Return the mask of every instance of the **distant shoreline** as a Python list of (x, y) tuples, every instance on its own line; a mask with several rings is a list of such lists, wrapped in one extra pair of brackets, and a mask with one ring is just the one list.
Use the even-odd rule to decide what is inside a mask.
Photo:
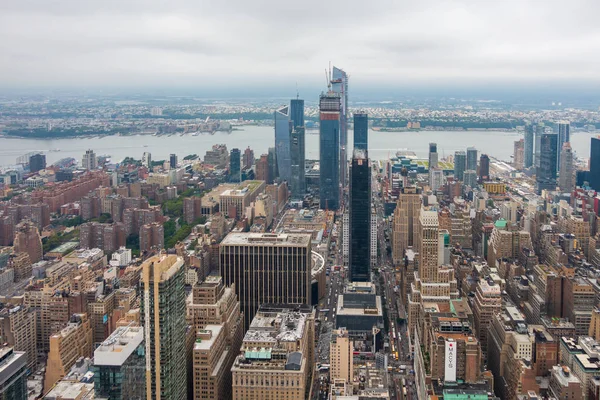
[[(0, 134), (0, 139), (17, 139), (40, 140), (53, 140), (76, 139), (85, 139), (111, 137), (124, 137), (147, 136), (157, 137), (184, 136), (192, 136), (191, 132), (182, 135), (182, 133), (163, 134), (145, 133), (119, 134), (99, 134), (85, 134), (74, 136), (54, 136), (50, 135), (42, 137), (37, 137), (21, 136)], [(463, 128), (423, 129), (389, 128), (370, 128), (374, 133), (385, 132), (411, 133), (426, 132), (491, 132), (521, 132), (516, 129), (488, 128), (472, 128), (467, 129)], [(213, 136), (218, 133), (222, 133), (229, 134), (233, 131), (241, 132), (246, 130), (237, 126), (230, 131), (217, 131), (213, 133), (207, 132), (201, 132), (200, 135), (209, 135)], [(319, 134), (318, 130), (310, 130), (307, 134)]]

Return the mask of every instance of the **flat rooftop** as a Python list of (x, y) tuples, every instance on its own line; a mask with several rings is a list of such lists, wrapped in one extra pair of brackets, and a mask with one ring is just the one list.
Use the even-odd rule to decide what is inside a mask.
[(194, 345), (194, 350), (209, 350), (213, 346), (223, 327), (222, 325), (206, 325), (206, 327), (198, 332), (198, 334), (205, 336), (210, 333), (210, 338), (196, 338)]
[(300, 312), (291, 311), (275, 314), (277, 315), (258, 313), (252, 321), (250, 327), (243, 340), (245, 342), (263, 342), (267, 343), (290, 342), (294, 342), (302, 338), (304, 334), (304, 330), (307, 314)]
[(221, 243), (221, 245), (260, 245), (264, 246), (297, 247), (310, 246), (311, 242), (311, 234), (278, 234), (266, 233), (244, 232), (232, 232), (225, 237)]
[(99, 365), (118, 366), (122, 365), (127, 359), (137, 348), (142, 342), (144, 338), (144, 331), (142, 327), (118, 327), (94, 352), (94, 364)]

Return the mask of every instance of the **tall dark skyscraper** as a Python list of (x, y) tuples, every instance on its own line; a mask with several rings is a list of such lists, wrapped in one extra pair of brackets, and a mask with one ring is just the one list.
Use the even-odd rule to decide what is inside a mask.
[(350, 229), (349, 266), (350, 280), (354, 282), (370, 282), (370, 246), (369, 246), (371, 235), (371, 171), (368, 160), (367, 151), (360, 149), (355, 149), (353, 153), (352, 162), (350, 172), (350, 202), (349, 217)]
[(305, 127), (304, 120), (304, 100), (300, 99), (292, 99), (290, 102), (290, 118), (292, 122), (292, 128), (299, 126)]
[(540, 162), (539, 167), (536, 168), (536, 179), (537, 193), (541, 194), (542, 190), (555, 190), (557, 185), (557, 169), (556, 165), (557, 159), (557, 148), (558, 134), (553, 134), (543, 133), (540, 138)]
[(274, 115), (275, 125), (275, 146), (276, 150), (278, 171), (280, 180), (290, 182), (291, 172), (290, 141), (291, 133), (290, 109), (287, 105), (275, 111)]
[(545, 127), (543, 123), (538, 123), (535, 127), (535, 136), (534, 134), (535, 141), (534, 158), (533, 162), (536, 169), (540, 167), (541, 155), (540, 150), (541, 152), (541, 138), (545, 131)]
[(481, 181), (485, 181), (489, 180), (490, 176), (490, 160), (488, 155), (483, 153), (480, 157), (479, 178)]
[(290, 102), (290, 114), (292, 130), (290, 140), (291, 175), (289, 182), (292, 198), (298, 200), (302, 199), (306, 191), (305, 174), (305, 139), (304, 116), (304, 100), (298, 99), (292, 99)]
[(177, 164), (177, 155), (175, 154), (170, 154), (170, 168), (176, 168)]
[(363, 112), (359, 112), (354, 114), (354, 150), (368, 150), (368, 114)]
[(324, 209), (335, 210), (339, 209), (340, 187), (340, 141), (340, 118), (341, 98), (339, 94), (332, 92), (320, 96), (319, 108), (320, 110), (320, 208)]
[(230, 166), (229, 170), (230, 176), (230, 182), (241, 182), (241, 151), (237, 148), (233, 148), (230, 152)]
[(534, 126), (530, 123), (525, 124), (524, 137), (524, 168), (529, 168), (533, 165), (534, 147)]
[(466, 170), (471, 170), (476, 171), (477, 169), (477, 162), (478, 154), (477, 150), (473, 147), (469, 147), (467, 150), (466, 155), (467, 158), (466, 163)]
[(279, 175), (277, 161), (277, 153), (275, 148), (272, 147), (268, 149), (267, 163), (268, 161), (268, 173), (269, 181), (267, 181), (268, 184), (272, 184), (277, 179)]
[(438, 161), (437, 144), (435, 143), (429, 143), (429, 163), (428, 167), (431, 171), (432, 168), (437, 168), (438, 166)]
[(589, 183), (592, 188), (597, 191), (600, 191), (600, 137), (592, 137), (591, 140), (590, 165), (590, 170), (588, 176)]
[(347, 150), (348, 142), (347, 124), (348, 120), (348, 77), (345, 71), (334, 66), (332, 71), (331, 84), (332, 91), (336, 93), (340, 96), (340, 119), (339, 142), (339, 157), (340, 179), (342, 186), (346, 185), (347, 178), (348, 148)]
[(291, 177), (290, 184), (291, 194), (293, 199), (301, 200), (304, 196), (306, 192), (305, 165), (305, 130), (304, 126), (295, 126), (292, 131), (291, 138)]
[(560, 121), (557, 125), (558, 129), (557, 156), (558, 157), (557, 162), (557, 169), (560, 170), (561, 166), (561, 155), (564, 143), (570, 142), (570, 123), (567, 121)]
[(464, 178), (464, 172), (466, 168), (466, 153), (463, 151), (457, 151), (455, 152), (454, 161), (454, 178), (457, 180), (462, 181)]

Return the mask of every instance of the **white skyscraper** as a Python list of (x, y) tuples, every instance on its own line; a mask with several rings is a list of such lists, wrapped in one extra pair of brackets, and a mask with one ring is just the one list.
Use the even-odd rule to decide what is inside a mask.
[(371, 245), (370, 254), (371, 266), (375, 266), (377, 263), (377, 240), (378, 236), (377, 223), (377, 215), (374, 211), (371, 216)]
[(344, 266), (349, 266), (349, 245), (350, 239), (349, 235), (350, 229), (349, 231), (350, 226), (349, 219), (349, 213), (343, 213), (342, 232), (343, 236), (342, 247), (343, 262)]
[(97, 159), (95, 154), (93, 150), (92, 151), (91, 149), (86, 151), (82, 158), (82, 168), (88, 170), (95, 170), (97, 167)]

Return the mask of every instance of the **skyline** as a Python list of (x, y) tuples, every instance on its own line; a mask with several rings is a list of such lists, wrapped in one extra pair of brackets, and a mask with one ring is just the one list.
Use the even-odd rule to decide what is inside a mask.
[[(354, 92), (391, 89), (446, 88), (485, 88), (522, 85), (542, 88), (549, 83), (557, 87), (570, 88), (587, 86), (588, 90), (600, 84), (597, 74), (600, 58), (592, 56), (599, 50), (600, 29), (595, 26), (594, 11), (599, 5), (587, 0), (566, 3), (557, 1), (545, 2), (543, 8), (533, 4), (514, 1), (490, 4), (469, 0), (453, 2), (431, 0), (424, 2), (408, 1), (398, 2), (378, 1), (365, 7), (337, 0), (324, 4), (311, 1), (281, 9), (272, 1), (197, 4), (188, 0), (174, 1), (166, 11), (160, 2), (133, 0), (125, 2), (82, 3), (65, 0), (49, 4), (40, 0), (0, 4), (0, 35), (12, 38), (1, 45), (4, 63), (0, 63), (0, 88), (156, 88), (241, 91), (257, 88), (280, 88), (293, 95), (297, 84), (304, 98), (313, 97), (312, 90), (325, 87), (323, 72), (330, 62), (349, 72)], [(322, 38), (333, 34), (345, 39), (334, 46), (321, 46)]]

